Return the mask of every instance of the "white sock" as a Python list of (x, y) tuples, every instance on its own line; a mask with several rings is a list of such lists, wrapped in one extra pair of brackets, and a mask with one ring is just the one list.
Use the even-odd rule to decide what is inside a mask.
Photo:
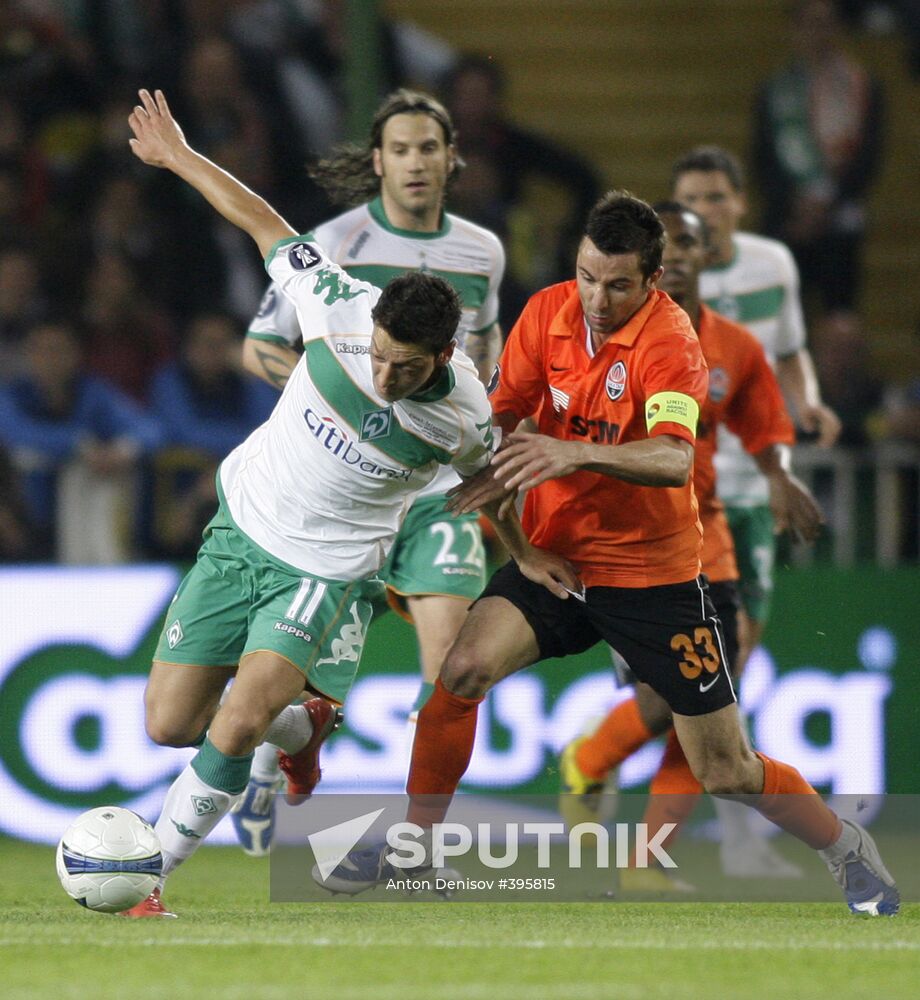
[(845, 820), (842, 824), (842, 831), (839, 839), (825, 849), (817, 851), (826, 862), (836, 862), (844, 860), (850, 852), (857, 852), (860, 845), (860, 835), (855, 826)]
[(278, 778), (281, 772), (278, 762), (277, 746), (268, 742), (264, 742), (255, 749), (251, 772), (251, 779), (267, 784), (272, 783)]
[(313, 729), (309, 714), (301, 704), (286, 706), (270, 725), (263, 737), (264, 741), (272, 744), (286, 753), (291, 754), (296, 753), (304, 747), (312, 735)]
[(164, 878), (191, 855), (231, 807), (239, 796), (214, 788), (202, 781), (189, 763), (170, 787), (155, 829), (160, 842), (163, 859), (163, 874)]

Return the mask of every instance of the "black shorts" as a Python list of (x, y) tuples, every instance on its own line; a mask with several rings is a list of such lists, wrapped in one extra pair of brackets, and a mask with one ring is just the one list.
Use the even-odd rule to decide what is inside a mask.
[(542, 659), (578, 654), (603, 640), (619, 652), (632, 669), (637, 679), (650, 685), (665, 700), (673, 712), (688, 716), (708, 714), (737, 701), (728, 670), (722, 628), (712, 603), (704, 576), (684, 583), (644, 588), (588, 587), (584, 603), (572, 597), (565, 601), (524, 577), (512, 560), (495, 573), (480, 598), (504, 597), (523, 614), (535, 635)]
[(730, 667), (733, 677), (737, 677), (739, 641), (737, 616), (741, 606), (741, 602), (738, 582), (729, 580), (709, 584), (709, 595), (721, 624), (726, 660)]

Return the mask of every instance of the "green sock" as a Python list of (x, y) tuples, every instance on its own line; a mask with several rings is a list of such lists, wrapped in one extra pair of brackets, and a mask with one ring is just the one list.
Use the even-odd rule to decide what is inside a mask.
[(205, 738), (198, 752), (190, 763), (192, 768), (201, 780), (212, 787), (226, 792), (231, 795), (236, 795), (244, 791), (248, 782), (253, 756), (253, 752), (240, 756), (225, 755), (214, 746), (209, 739)]

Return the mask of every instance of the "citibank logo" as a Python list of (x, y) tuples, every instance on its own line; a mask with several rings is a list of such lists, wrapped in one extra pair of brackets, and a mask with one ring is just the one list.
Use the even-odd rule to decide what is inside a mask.
[[(400, 468), (384, 466), (364, 454), (354, 443), (331, 416), (322, 416), (309, 407), (304, 412), (304, 418), (308, 428), (315, 438), (330, 453), (345, 464), (373, 477), (407, 482), (410, 478), (413, 470), (406, 467)], [(390, 427), (389, 418), (382, 415), (389, 411), (376, 411), (371, 414), (367, 414), (365, 418), (375, 418), (378, 423), (371, 425), (368, 419), (364, 420), (377, 437), (388, 435)]]

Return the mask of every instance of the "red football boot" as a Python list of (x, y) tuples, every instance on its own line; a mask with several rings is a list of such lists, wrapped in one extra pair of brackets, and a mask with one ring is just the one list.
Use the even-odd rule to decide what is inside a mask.
[(321, 778), (321, 771), (319, 763), (319, 750), (324, 741), (342, 722), (342, 711), (323, 698), (315, 697), (302, 704), (310, 719), (313, 731), (311, 737), (303, 748), (293, 755), (279, 753), (279, 764), (287, 779), (286, 801), (293, 805), (299, 804), (311, 795)]
[(159, 887), (153, 890), (148, 897), (129, 909), (121, 912), (119, 916), (131, 918), (147, 918), (154, 917), (177, 918), (178, 915), (166, 909), (161, 900), (161, 891)]

